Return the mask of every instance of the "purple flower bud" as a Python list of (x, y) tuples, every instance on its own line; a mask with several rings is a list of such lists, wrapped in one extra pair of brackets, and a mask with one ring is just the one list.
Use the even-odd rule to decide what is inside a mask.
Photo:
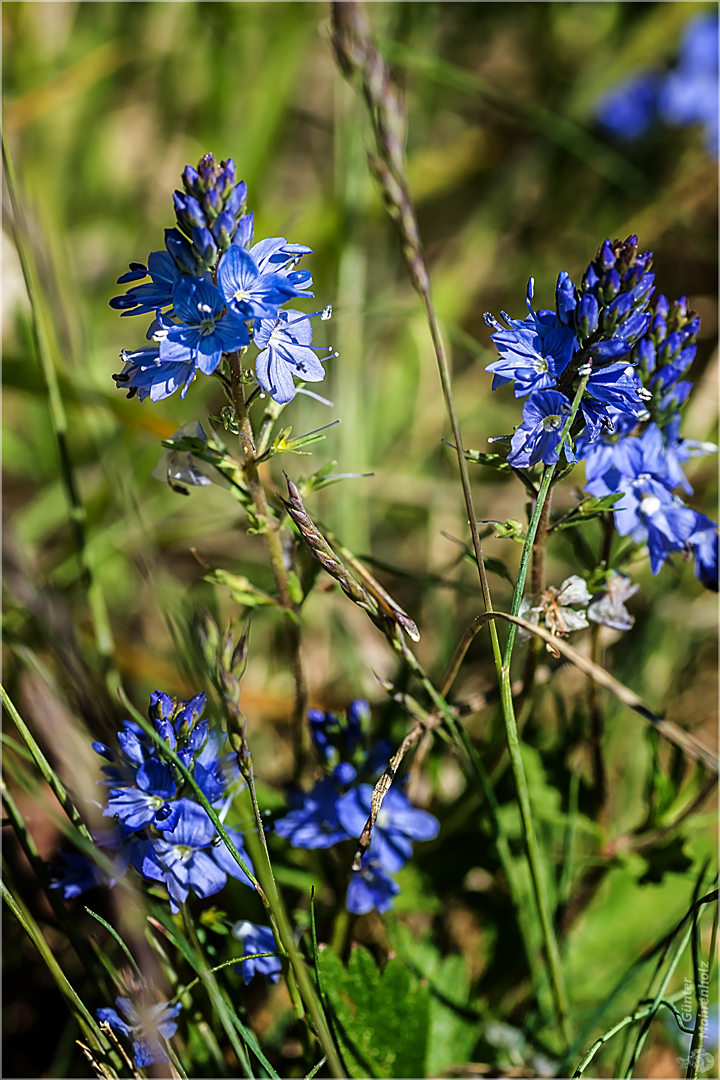
[(582, 288), (584, 292), (594, 292), (599, 284), (600, 279), (592, 263), (590, 263), (586, 270), (582, 280)]
[(609, 239), (605, 239), (598, 252), (596, 261), (603, 271), (607, 272), (615, 267), (616, 258), (611, 245)]
[(226, 200), (225, 205), (225, 209), (233, 213), (237, 217), (243, 212), (247, 202), (247, 187), (244, 181), (240, 181), (232, 190)]
[(652, 341), (647, 338), (644, 338), (637, 343), (635, 354), (636, 361), (640, 366), (643, 371), (649, 374), (654, 371), (656, 364), (656, 353), (655, 346)]
[(620, 291), (621, 285), (620, 275), (615, 269), (611, 269), (604, 277), (601, 287), (602, 295), (605, 303), (609, 303)]
[(218, 254), (218, 249), (211, 233), (206, 227), (196, 228), (192, 230), (193, 249), (197, 254), (199, 260), (206, 269), (212, 266), (216, 259)]
[(182, 272), (194, 275), (201, 273), (198, 261), (188, 240), (176, 229), (165, 229), (165, 243), (167, 250), (178, 267)]
[(576, 326), (581, 337), (586, 340), (597, 328), (599, 316), (599, 311), (598, 304), (594, 296), (590, 293), (586, 293), (581, 297), (575, 313)]
[(572, 314), (575, 309), (577, 302), (575, 296), (575, 288), (574, 284), (566, 271), (561, 271), (558, 278), (555, 293), (555, 297), (557, 313), (563, 325), (570, 325), (572, 322)]

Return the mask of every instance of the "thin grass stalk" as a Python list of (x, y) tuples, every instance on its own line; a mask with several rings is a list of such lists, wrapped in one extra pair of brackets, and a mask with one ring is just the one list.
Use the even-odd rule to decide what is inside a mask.
[(302, 656), (300, 630), (291, 599), (288, 577), (279, 529), (270, 512), (265, 491), (258, 471), (254, 435), (241, 377), (241, 353), (228, 354), (228, 363), (231, 376), (232, 395), (239, 431), (239, 439), (243, 462), (243, 468), (260, 526), (264, 528), (263, 534), (270, 559), (271, 567), (282, 605), (285, 610), (285, 626), (295, 685), (295, 695), (292, 719), (294, 743), (294, 768), (296, 780), (301, 773), (308, 739), (304, 720), (308, 697), (307, 680)]
[[(621, 1020), (596, 1040), (579, 1063), (572, 1075), (573, 1080), (582, 1076), (597, 1053), (612, 1037), (627, 1026), (647, 1017), (653, 1012), (655, 1002), (650, 1002), (640, 1006)], [(675, 1001), (681, 1000), (684, 995), (685, 990), (680, 990), (661, 1000), (658, 1004), (668, 1006), (675, 1013), (673, 1006)], [(683, 1026), (682, 1030), (687, 1030)]]
[(31, 309), (31, 324), (37, 356), (46, 388), (51, 424), (57, 448), (62, 481), (68, 503), (70, 521), (77, 551), (84, 574), (97, 651), (102, 661), (108, 686), (113, 692), (121, 679), (114, 663), (114, 642), (103, 591), (94, 574), (87, 547), (86, 524), (86, 513), (68, 446), (68, 423), (46, 326), (46, 321), (37, 286), (35, 268), (17, 192), (15, 173), (8, 145), (2, 130), (2, 149), (3, 165), (13, 214), (11, 226)]
[(265, 879), (262, 884), (253, 873), (234, 845), (213, 807), (195, 781), (193, 776), (175, 752), (164, 741), (154, 728), (132, 705), (122, 691), (120, 697), (137, 722), (158, 747), (162, 756), (173, 763), (193, 790), (195, 798), (204, 808), (233, 858), (254, 886), (267, 911), (278, 946), (288, 958), (306, 1008), (314, 1024), (334, 1076), (343, 1077), (344, 1073), (327, 1026), (324, 1015), (306, 968), (298, 951), (281, 896), (277, 889), (271, 867), (268, 875), (262, 874)]
[(2, 698), (2, 703), (31, 754), (43, 777), (51, 788), (69, 819), (84, 839), (94, 846), (95, 842), (91, 834), (61, 781), (50, 765), (4, 688), (0, 686), (0, 691)]
[(710, 970), (714, 954), (718, 923), (718, 909), (716, 905), (713, 923), (709, 956), (709, 962), (705, 965), (706, 979), (702, 979), (701, 962), (700, 911), (696, 910), (693, 915), (692, 944), (694, 987), (697, 1009), (687, 1068), (686, 1077), (697, 1080), (705, 1041), (708, 1012), (707, 1004), (710, 981)]

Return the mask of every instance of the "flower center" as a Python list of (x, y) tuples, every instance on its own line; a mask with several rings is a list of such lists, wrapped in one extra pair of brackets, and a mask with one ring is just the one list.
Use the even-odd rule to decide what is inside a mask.
[(193, 848), (186, 845), (174, 845), (173, 852), (177, 859), (183, 862), (187, 862), (193, 854)]
[(389, 813), (381, 808), (378, 814), (376, 822), (377, 827), (382, 829), (387, 828), (390, 823), (390, 817)]
[(642, 499), (640, 508), (643, 513), (648, 516), (654, 515), (660, 508), (661, 504), (659, 499), (656, 496), (650, 495)]
[(234, 294), (234, 299), (240, 301), (246, 301), (251, 298), (251, 294), (248, 290), (240, 289)]
[(556, 430), (560, 428), (562, 424), (562, 420), (559, 414), (552, 414), (554, 415), (549, 415), (543, 418), (542, 423), (542, 427), (547, 431)]
[(534, 369), (537, 374), (543, 374), (549, 372), (549, 366), (545, 358), (538, 358), (533, 360), (533, 365)]
[(202, 335), (205, 336), (212, 334), (215, 330), (215, 319), (210, 317), (202, 319), (199, 324), (199, 329)]

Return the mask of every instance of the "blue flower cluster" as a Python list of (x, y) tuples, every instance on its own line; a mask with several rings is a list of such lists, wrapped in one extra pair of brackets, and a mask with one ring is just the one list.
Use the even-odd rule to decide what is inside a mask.
[(632, 141), (645, 134), (658, 116), (667, 123), (683, 126), (693, 124), (703, 124), (707, 150), (714, 157), (718, 152), (718, 16), (704, 12), (690, 21), (683, 37), (677, 66), (665, 75), (652, 71), (644, 71), (629, 77), (600, 98), (596, 105), (596, 115), (600, 123), (615, 137), (624, 141)]
[(168, 1039), (174, 1035), (177, 1029), (176, 1018), (183, 1006), (178, 1002), (174, 1004), (164, 1001), (148, 1005), (143, 994), (134, 1002), (127, 998), (120, 996), (115, 1000), (116, 1009), (108, 1008), (100, 1008), (95, 1011), (99, 1021), (109, 1024), (110, 1029), (131, 1040), (135, 1063), (138, 1068), (144, 1068), (153, 1064), (168, 1063), (169, 1059), (160, 1041), (160, 1037)]
[(578, 440), (578, 456), (586, 458), (586, 490), (597, 497), (620, 492), (624, 497), (613, 507), (618, 534), (648, 545), (652, 573), (657, 573), (670, 554), (677, 552), (694, 557), (696, 575), (705, 588), (718, 590), (718, 547), (717, 524), (689, 506), (675, 493), (679, 487), (687, 495), (693, 492), (681, 465), (690, 458), (716, 452), (716, 445), (680, 437), (681, 409), (693, 385), (683, 377), (695, 357), (699, 318), (689, 310), (684, 296), (670, 305), (664, 296), (659, 295), (649, 331), (634, 347), (631, 360), (643, 385), (652, 395), (639, 425), (619, 415), (614, 430), (592, 444), (582, 435)]
[(500, 357), (486, 368), (494, 375), (493, 388), (513, 381), (515, 397), (526, 397), (522, 421), (512, 436), (507, 462), (517, 469), (558, 462), (559, 442), (581, 377), (587, 376), (586, 387), (564, 448), (568, 462), (586, 458), (587, 490), (597, 496), (622, 493), (624, 497), (614, 508), (617, 531), (647, 545), (654, 574), (673, 550), (694, 554), (697, 576), (706, 587), (717, 589), (717, 539), (715, 523), (685, 505), (673, 491), (679, 487), (691, 494), (681, 463), (691, 456), (716, 451), (714, 446), (680, 438), (680, 409), (693, 385), (682, 378), (695, 356), (700, 320), (682, 297), (671, 306), (661, 295), (652, 311), (647, 307), (653, 291), (652, 252), (639, 253), (635, 235), (622, 242), (605, 240), (586, 270), (579, 290), (564, 270), (558, 277), (554, 310), (533, 311), (531, 281), (527, 289), (528, 318), (516, 321), (503, 313), (506, 328), (486, 313)]
[[(145, 337), (153, 344), (123, 354), (123, 372), (113, 376), (117, 386), (140, 399), (162, 400), (179, 389), (184, 398), (198, 371), (210, 376), (220, 369), (224, 355), (244, 350), (253, 341), (260, 351), (256, 359), (256, 376), (261, 387), (278, 403), (287, 403), (296, 395), (295, 377), (302, 382), (320, 382), (326, 373), (316, 353), (330, 347), (312, 347), (311, 315), (292, 309), (279, 310), (290, 300), (313, 297), (311, 273), (296, 269), (298, 261), (312, 250), (305, 245), (289, 243), (283, 236), (253, 242), (254, 214), (246, 212), (247, 190), (244, 181), (236, 183), (233, 159), (217, 163), (211, 153), (200, 159), (197, 170), (187, 165), (182, 176), (184, 190), (173, 193), (177, 227), (165, 230), (165, 251), (151, 252), (147, 265), (131, 262), (129, 271), (118, 279), (119, 285), (143, 281), (109, 302), (124, 315), (155, 315)], [(323, 320), (331, 317), (329, 307), (318, 313)]]
[[(296, 847), (309, 849), (328, 848), (354, 837), (359, 838), (370, 813), (373, 785), (362, 779), (374, 780), (385, 767), (392, 752), (391, 746), (383, 740), (367, 751), (366, 737), (369, 720), (369, 706), (364, 700), (351, 702), (345, 717), (318, 710), (310, 710), (308, 714), (314, 747), (323, 765), (325, 774), (308, 793), (298, 792), (291, 799), (291, 811), (275, 823), (275, 832)], [(413, 807), (396, 784), (386, 793), (360, 872), (353, 873), (347, 890), (346, 907), (351, 913), (364, 914), (375, 909), (381, 913), (391, 908), (400, 888), (390, 875), (399, 871), (412, 854), (412, 840), (433, 840), (439, 831), (439, 823), (433, 815)]]
[[(113, 856), (114, 868), (110, 886), (132, 866), (147, 880), (166, 886), (172, 912), (177, 912), (191, 891), (204, 898), (221, 891), (230, 875), (248, 885), (252, 884), (221, 841), (205, 809), (195, 800), (181, 773), (160, 758), (156, 745), (134, 721), (125, 721), (118, 737), (119, 751), (95, 741), (93, 748), (107, 763), (102, 770), (107, 778), (100, 783), (109, 788), (103, 815), (115, 819), (117, 826), (108, 836), (97, 836), (98, 844)], [(240, 781), (234, 755), (220, 754), (226, 735), (201, 718), (205, 703), (204, 692), (187, 701), (176, 702), (160, 690), (151, 694), (149, 715), (156, 729), (168, 746), (175, 751), (222, 820), (226, 814)], [(68, 900), (104, 879), (97, 867), (81, 856), (65, 854), (66, 867), (57, 869), (55, 884)], [(250, 869), (252, 865), (244, 849), (242, 835), (228, 828), (228, 833)]]

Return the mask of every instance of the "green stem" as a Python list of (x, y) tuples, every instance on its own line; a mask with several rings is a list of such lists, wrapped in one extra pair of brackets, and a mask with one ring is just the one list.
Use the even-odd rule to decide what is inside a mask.
[(254, 437), (242, 381), (241, 353), (228, 354), (234, 407), (240, 434), (239, 438), (243, 455), (243, 468), (260, 526), (265, 528), (263, 533), (281, 603), (285, 611), (285, 624), (293, 671), (295, 694), (292, 722), (294, 737), (295, 779), (301, 774), (307, 741), (304, 720), (308, 697), (307, 679), (302, 657), (300, 631), (291, 598), (279, 526), (269, 508), (265, 491), (258, 470)]
[[(652, 1002), (647, 1004), (639, 1006), (633, 1013), (626, 1016), (596, 1040), (579, 1063), (572, 1075), (574, 1080), (582, 1076), (586, 1069), (602, 1046), (623, 1028), (648, 1016), (653, 1012), (656, 1003)], [(672, 995), (659, 1001), (659, 1005), (665, 1005), (675, 1013), (673, 1003), (684, 996), (685, 990), (679, 990)]]
[(276, 886), (266, 847), (259, 845), (267, 866), (259, 867), (257, 878), (238, 851), (214, 809), (196, 782), (192, 774), (150, 723), (135, 709), (121, 690), (121, 700), (131, 712), (133, 717), (151, 739), (157, 744), (162, 756), (173, 763), (193, 790), (195, 798), (204, 808), (233, 858), (255, 888), (273, 922), (273, 928), (278, 944), (288, 958), (306, 1008), (314, 1023), (333, 1076), (343, 1077), (344, 1073), (327, 1026), (324, 1015), (306, 968), (298, 951), (284, 905)]

